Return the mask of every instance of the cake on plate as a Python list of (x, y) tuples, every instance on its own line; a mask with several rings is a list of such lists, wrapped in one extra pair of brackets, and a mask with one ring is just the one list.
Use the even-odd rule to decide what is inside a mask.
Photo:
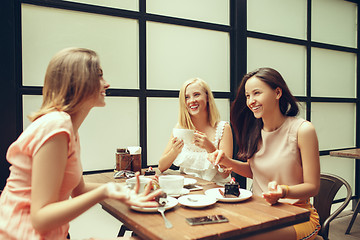
[(152, 170), (154, 169), (150, 166), (145, 172), (144, 175), (147, 176), (152, 176), (156, 174), (155, 170)]
[(235, 178), (232, 178), (230, 182), (225, 184), (224, 197), (239, 197), (240, 195), (240, 189), (239, 182), (238, 184), (235, 180)]

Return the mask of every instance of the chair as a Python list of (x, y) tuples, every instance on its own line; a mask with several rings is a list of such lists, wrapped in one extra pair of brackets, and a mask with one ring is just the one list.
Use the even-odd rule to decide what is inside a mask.
[[(332, 174), (322, 173), (320, 179), (320, 187), (318, 195), (314, 197), (314, 206), (319, 214), (320, 220), (321, 229), (319, 235), (323, 237), (323, 239), (327, 240), (328, 238), (329, 228), (330, 222), (342, 212), (349, 203), (351, 199), (352, 193), (351, 187), (347, 181), (340, 177)], [(336, 195), (339, 190), (342, 186), (346, 186), (347, 194), (345, 201), (330, 215), (331, 210), (331, 206)]]
[(351, 229), (355, 220), (357, 216), (360, 211), (360, 200), (358, 200), (356, 207), (355, 207), (353, 215), (351, 220), (346, 231), (346, 234), (350, 234)]

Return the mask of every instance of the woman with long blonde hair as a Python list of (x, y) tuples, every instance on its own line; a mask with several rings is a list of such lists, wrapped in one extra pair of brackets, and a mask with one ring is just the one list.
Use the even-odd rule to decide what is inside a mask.
[(217, 149), (222, 149), (230, 157), (232, 156), (233, 146), (232, 134), (230, 125), (224, 121), (220, 121), (220, 116), (212, 93), (207, 83), (203, 80), (199, 78), (192, 78), (185, 82), (179, 92), (179, 120), (175, 127), (181, 129), (189, 129), (194, 130), (194, 137), (192, 143), (184, 143), (183, 139), (177, 138), (172, 135), (159, 162), (159, 168), (162, 172), (166, 170), (173, 164), (180, 167), (180, 171), (202, 178), (209, 181), (213, 181), (219, 184), (223, 184), (229, 181), (230, 169), (220, 169), (214, 166), (207, 161), (207, 154), (213, 152)]

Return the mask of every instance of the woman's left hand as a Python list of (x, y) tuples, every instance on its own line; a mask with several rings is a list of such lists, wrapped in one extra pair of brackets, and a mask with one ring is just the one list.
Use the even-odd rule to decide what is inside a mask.
[(271, 181), (273, 182), (269, 182), (268, 187), (268, 192), (262, 194), (264, 199), (270, 204), (272, 205), (278, 202), (278, 201), (284, 194), (283, 195), (283, 190), (280, 185), (278, 185), (276, 181)]
[(111, 182), (106, 184), (106, 188), (107, 196), (110, 198), (116, 199), (122, 201), (128, 205), (131, 205), (141, 207), (158, 207), (157, 202), (153, 200), (157, 196), (162, 192), (160, 189), (150, 193), (152, 186), (152, 179), (147, 185), (144, 191), (139, 194), (139, 188), (140, 184), (139, 175), (138, 171), (135, 175), (137, 180), (135, 187), (131, 190), (122, 184)]
[(213, 144), (209, 139), (206, 134), (199, 131), (195, 131), (194, 136), (194, 144), (199, 147), (204, 149), (211, 153), (212, 152), (216, 150), (215, 146)]

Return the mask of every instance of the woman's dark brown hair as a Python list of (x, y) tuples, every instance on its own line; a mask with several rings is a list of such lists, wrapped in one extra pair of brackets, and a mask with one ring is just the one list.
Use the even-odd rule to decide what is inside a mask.
[(296, 98), (291, 93), (286, 83), (279, 72), (271, 68), (260, 68), (246, 74), (243, 78), (238, 89), (236, 97), (231, 107), (230, 119), (236, 138), (239, 149), (238, 152), (238, 156), (240, 160), (246, 160), (252, 157), (258, 151), (258, 145), (261, 140), (261, 130), (263, 126), (262, 119), (256, 119), (251, 111), (247, 106), (247, 100), (245, 94), (245, 85), (248, 79), (254, 76), (266, 83), (274, 90), (278, 87), (282, 89), (282, 95), (279, 101), (280, 111), (285, 116), (296, 116), (299, 111)]

